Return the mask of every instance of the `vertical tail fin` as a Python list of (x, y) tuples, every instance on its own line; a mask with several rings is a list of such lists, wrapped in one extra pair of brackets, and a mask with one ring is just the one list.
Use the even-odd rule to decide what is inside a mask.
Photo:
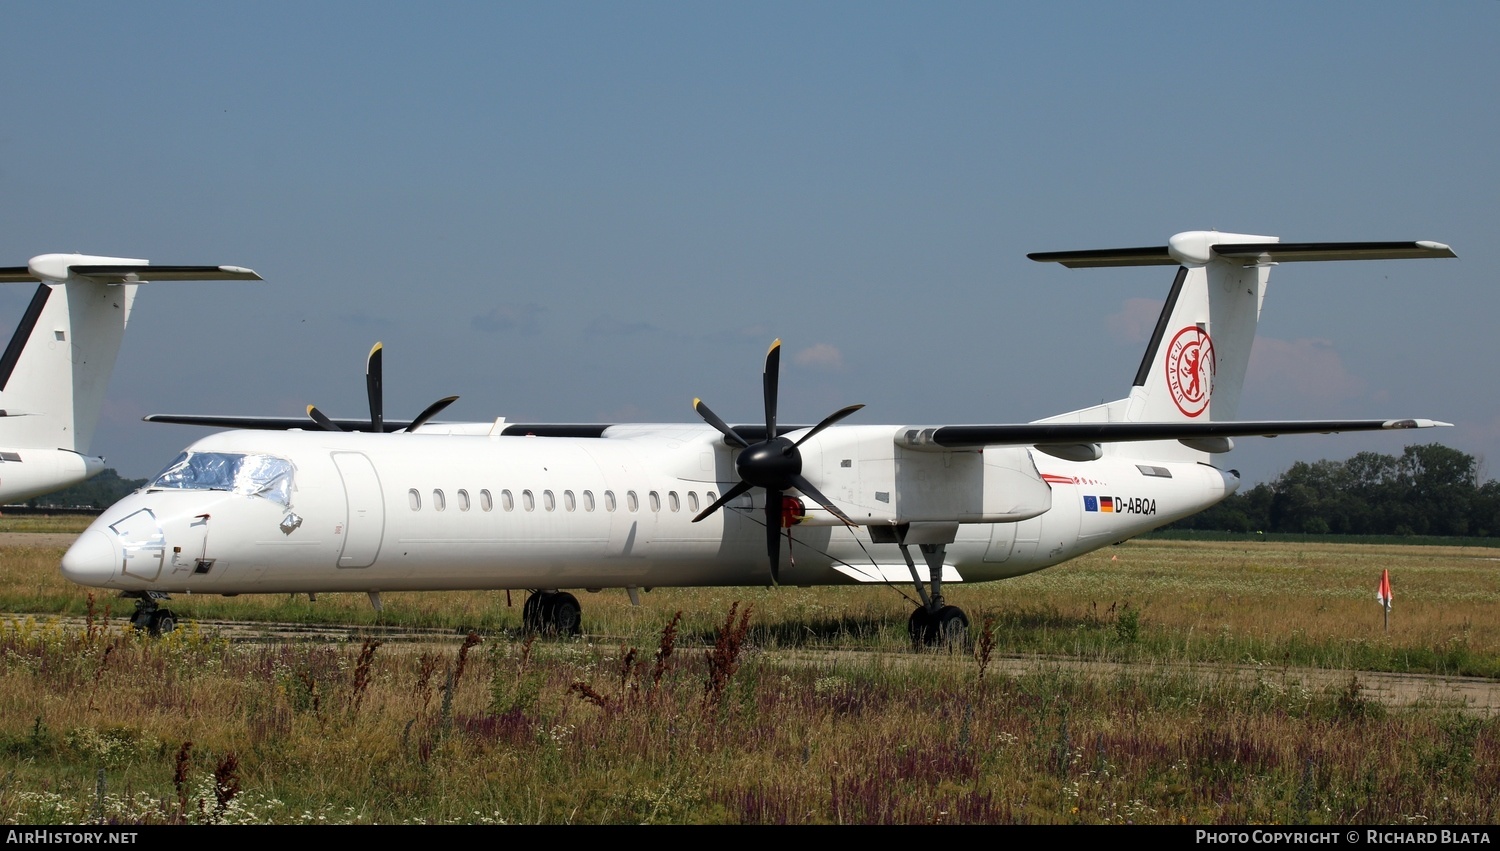
[(122, 341), (135, 296), (136, 283), (117, 284), (79, 274), (78, 267), (106, 265), (145, 268), (147, 260), (79, 255), (45, 255), (34, 258), (26, 270), (7, 270), (2, 280), (36, 280), (41, 282), (0, 361), (0, 403), (6, 415), (0, 422), (0, 443), (9, 448), (23, 447), (87, 452), (100, 413), (107, 384)]
[(66, 487), (102, 469), (102, 459), (87, 457), (110, 377), (128, 324), (138, 284), (150, 280), (260, 280), (252, 270), (230, 266), (150, 266), (146, 260), (73, 254), (50, 254), (33, 257), (27, 267), (0, 267), (0, 282), (40, 282), (0, 360), (0, 461), (25, 463), (7, 471), (0, 479), (0, 499), (18, 499)]
[[(1250, 265), (1210, 254), (1214, 241), (1269, 246), (1278, 243), (1275, 237), (1197, 232), (1174, 235), (1167, 249), (1174, 261), (1182, 263), (1134, 380), (1124, 419), (1133, 422), (1235, 420), (1271, 265), (1257, 262)], [(1208, 256), (1207, 262), (1197, 262), (1194, 258)]]
[[(1271, 267), (1281, 262), (1454, 257), (1449, 246), (1431, 242), (1283, 243), (1276, 237), (1199, 231), (1176, 234), (1164, 247), (1041, 253), (1027, 255), (1035, 261), (1060, 263), (1071, 268), (1152, 265), (1178, 265), (1176, 276), (1127, 398), (1047, 419), (1056, 422), (1140, 422), (1225, 421), (1237, 419), (1240, 397)], [(1154, 457), (1202, 461), (1207, 453), (1227, 452), (1233, 445), (1227, 437), (1200, 440), (1119, 446), (1119, 451), (1135, 454), (1145, 449)]]

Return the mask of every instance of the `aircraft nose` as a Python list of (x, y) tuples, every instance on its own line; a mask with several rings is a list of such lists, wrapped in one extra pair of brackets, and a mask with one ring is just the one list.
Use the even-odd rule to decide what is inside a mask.
[(112, 579), (120, 565), (122, 556), (114, 540), (102, 531), (90, 529), (83, 532), (62, 557), (61, 570), (65, 578), (81, 585), (90, 586), (102, 586)]

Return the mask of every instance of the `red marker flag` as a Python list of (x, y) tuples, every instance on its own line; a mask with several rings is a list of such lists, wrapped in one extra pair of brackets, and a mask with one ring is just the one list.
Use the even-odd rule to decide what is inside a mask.
[(1377, 601), (1381, 603), (1387, 613), (1391, 610), (1392, 597), (1388, 569), (1384, 569), (1381, 577), (1377, 594)]

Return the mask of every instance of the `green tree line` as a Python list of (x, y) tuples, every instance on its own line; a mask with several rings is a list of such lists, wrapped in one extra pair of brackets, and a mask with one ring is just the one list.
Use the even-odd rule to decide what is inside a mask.
[(1408, 445), (1399, 457), (1364, 451), (1344, 461), (1297, 462), (1275, 479), (1231, 496), (1212, 508), (1164, 528), (1178, 530), (1361, 535), (1398, 535), (1491, 537), (1500, 535), (1500, 481), (1479, 482), (1478, 461), (1472, 456), (1440, 444)]
[(113, 468), (108, 468), (90, 479), (66, 489), (27, 500), (24, 504), (31, 507), (105, 508), (147, 483), (147, 479), (122, 479)]

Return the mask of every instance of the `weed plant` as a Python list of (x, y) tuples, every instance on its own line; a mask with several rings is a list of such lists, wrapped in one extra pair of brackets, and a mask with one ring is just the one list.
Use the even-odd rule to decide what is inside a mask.
[(1139, 667), (1104, 678), (1045, 664), (1017, 677), (986, 671), (979, 654), (926, 654), (900, 665), (883, 656), (832, 656), (818, 664), (786, 662), (752, 644), (754, 608), (730, 607), (710, 648), (677, 647), (681, 617), (664, 623), (654, 647), (465, 636), (442, 645), (340, 644), (232, 644), (190, 625), (158, 641), (109, 625), (66, 626), (27, 618), (1, 627), (0, 819), (21, 824), (440, 823), (1252, 823), (1364, 824), (1493, 823), (1500, 815), (1492, 790), (1500, 779), (1500, 720), (1467, 715), (1452, 707), (1391, 711), (1365, 696), (1356, 676), (1324, 693), (1286, 686), (1271, 674), (1251, 682)]

